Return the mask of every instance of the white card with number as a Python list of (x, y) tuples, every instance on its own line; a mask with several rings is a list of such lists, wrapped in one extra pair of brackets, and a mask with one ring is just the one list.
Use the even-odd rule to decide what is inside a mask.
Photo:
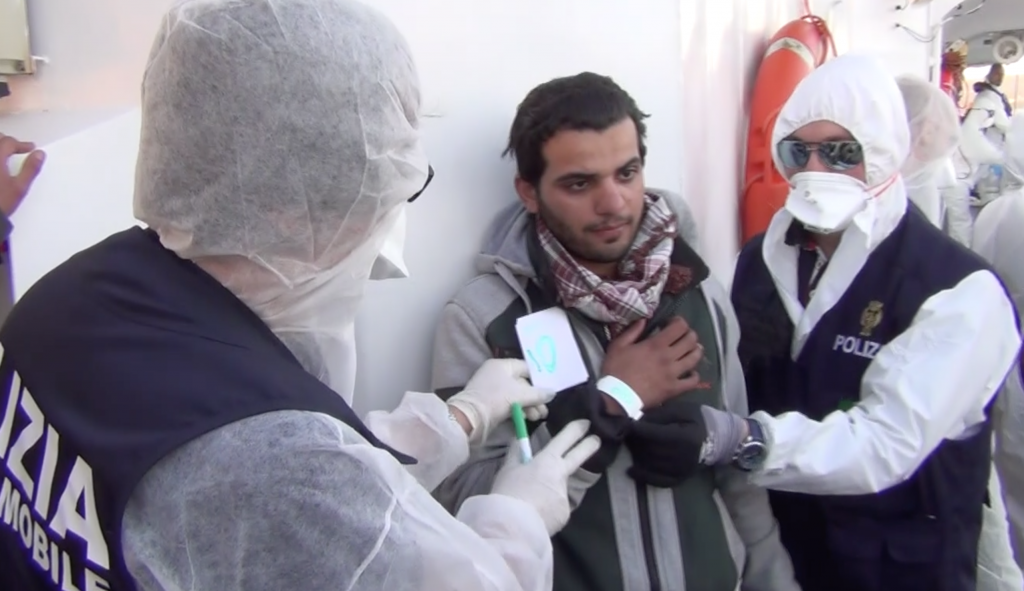
[(554, 307), (519, 318), (516, 323), (516, 330), (523, 354), (529, 368), (531, 382), (536, 387), (557, 392), (584, 382), (588, 379), (589, 375), (573, 333), (569, 318), (563, 309)]

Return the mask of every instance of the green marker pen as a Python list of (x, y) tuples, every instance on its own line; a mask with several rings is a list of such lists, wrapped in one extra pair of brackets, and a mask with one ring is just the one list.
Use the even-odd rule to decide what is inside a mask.
[(522, 463), (529, 463), (532, 459), (532, 450), (527, 431), (524, 413), (522, 406), (518, 403), (513, 403), (511, 409), (511, 415), (514, 426), (516, 438), (519, 444), (521, 459)]

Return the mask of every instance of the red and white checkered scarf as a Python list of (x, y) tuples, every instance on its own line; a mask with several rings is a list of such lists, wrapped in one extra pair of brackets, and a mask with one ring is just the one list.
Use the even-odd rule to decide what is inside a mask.
[(615, 280), (605, 280), (580, 265), (562, 245), (539, 216), (536, 217), (536, 227), (541, 247), (548, 257), (552, 277), (562, 305), (567, 308), (575, 308), (588, 317), (608, 325), (614, 336), (638, 319), (651, 317), (656, 309), (663, 292), (678, 293), (692, 280), (692, 272), (689, 268), (670, 264), (677, 230), (677, 219), (663, 199), (647, 195), (645, 201), (645, 212), (636, 237), (625, 257), (620, 262)]

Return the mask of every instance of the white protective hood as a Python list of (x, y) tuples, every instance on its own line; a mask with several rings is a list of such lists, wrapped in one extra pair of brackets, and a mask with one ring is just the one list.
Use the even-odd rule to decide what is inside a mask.
[[(867, 186), (872, 190), (887, 185), (854, 219), (819, 283), (806, 312), (797, 297), (797, 250), (785, 244), (785, 234), (795, 219), (784, 208), (775, 215), (767, 231), (763, 246), (763, 256), (789, 315), (796, 326), (793, 347), (795, 357), (816, 323), (841, 297), (876, 246), (891, 233), (905, 213), (908, 204), (905, 186), (899, 175), (910, 151), (910, 134), (904, 99), (894, 79), (875, 58), (861, 55), (844, 55), (827, 62), (800, 83), (778, 117), (772, 137), (773, 146), (803, 126), (818, 121), (831, 121), (847, 129), (862, 145), (865, 157)], [(776, 149), (772, 152), (777, 170), (784, 171)]]
[(395, 276), (385, 268), (400, 255), (406, 202), (424, 187), (430, 171), (419, 133), (420, 87), (410, 49), (393, 24), (359, 3), (329, 1), (222, 1), (192, 0), (175, 5), (158, 31), (143, 81), (141, 142), (136, 170), (135, 215), (158, 232), (164, 246), (203, 268), (249, 306), (291, 350), (307, 370), (352, 402), (356, 367), (354, 321), (362, 295), (378, 260), (376, 276)]
[(896, 79), (905, 103), (911, 138), (910, 154), (901, 171), (909, 199), (918, 206), (928, 219), (939, 228), (942, 224), (943, 204), (939, 188), (955, 185), (955, 173), (952, 169), (951, 157), (956, 151), (960, 142), (960, 121), (955, 105), (948, 95), (934, 84), (922, 78), (910, 76), (902, 76)]

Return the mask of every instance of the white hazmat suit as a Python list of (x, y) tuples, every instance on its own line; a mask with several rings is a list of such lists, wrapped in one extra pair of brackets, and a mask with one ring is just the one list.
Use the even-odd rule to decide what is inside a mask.
[[(768, 488), (819, 495), (853, 495), (879, 492), (908, 479), (943, 440), (971, 436), (985, 418), (985, 409), (1016, 357), (1020, 343), (1011, 304), (994, 274), (981, 270), (964, 278), (959, 284), (926, 300), (906, 331), (878, 350), (860, 382), (860, 401), (848, 411), (836, 411), (817, 421), (795, 411), (773, 417), (761, 411), (751, 415), (766, 427), (771, 452), (753, 481)], [(895, 229), (907, 210), (907, 193), (899, 173), (910, 152), (910, 137), (904, 100), (893, 78), (875, 58), (848, 54), (827, 62), (802, 81), (780, 113), (773, 134), (773, 146), (803, 126), (816, 121), (831, 121), (847, 129), (864, 147), (867, 192), (872, 194), (846, 231), (805, 310), (797, 296), (797, 251), (783, 239), (795, 218), (784, 208), (774, 216), (765, 236), (762, 255), (795, 328), (792, 354), (795, 359), (815, 326), (846, 292), (876, 247)], [(776, 152), (776, 167), (785, 170)]]
[[(165, 16), (150, 56), (143, 84), (143, 119), (135, 198), (136, 215), (158, 232), (164, 246), (201, 266), (258, 314), (311, 372), (351, 402), (355, 367), (353, 323), (363, 291), (386, 238), (394, 231), (408, 200), (424, 188), (429, 166), (418, 135), (419, 84), (410, 51), (396, 28), (379, 13), (351, 0), (186, 0)], [(428, 493), (468, 456), (469, 446), (483, 439), (490, 425), (507, 419), (512, 401), (538, 409), (551, 395), (529, 387), (522, 362), (504, 360), (487, 363), (447, 405), (431, 393), (407, 393), (395, 411), (370, 413), (365, 423), (383, 441), (419, 461), (404, 467), (387, 452), (371, 446), (350, 427), (326, 415), (297, 411), (272, 412), (233, 423), (191, 441), (157, 463), (136, 488), (124, 514), (123, 547), (127, 566), (142, 591), (379, 590), (550, 590), (552, 575), (551, 535), (569, 519), (566, 479), (598, 446), (585, 421), (573, 423), (527, 464), (507, 461), (491, 494), (471, 498), (453, 518)], [(457, 421), (460, 411), (469, 424), (468, 433)]]
[(966, 246), (970, 246), (972, 237), (974, 220), (971, 208), (972, 201), (971, 192), (974, 182), (970, 163), (965, 159), (962, 148), (953, 155), (951, 165), (948, 165), (939, 188), (944, 208), (944, 227), (949, 236), (958, 242)]
[[(948, 188), (956, 184), (948, 172), (952, 167), (951, 155), (957, 150), (960, 139), (960, 122), (954, 104), (940, 88), (923, 79), (910, 76), (900, 76), (897, 81), (906, 104), (911, 140), (911, 152), (901, 171), (910, 198), (936, 226), (942, 227), (942, 200), (940, 194), (940, 185)], [(978, 591), (1018, 591), (1024, 588), (1024, 578), (1014, 560), (1010, 544), (1006, 510), (1001, 497), (1000, 484), (997, 472), (992, 470), (989, 490), (991, 505), (984, 507), (983, 533), (979, 545)]]
[(948, 96), (938, 87), (923, 79), (909, 76), (900, 76), (897, 82), (905, 103), (910, 134), (910, 153), (902, 168), (901, 172), (910, 200), (919, 207), (928, 219), (938, 227), (942, 227), (944, 209), (939, 186), (951, 183), (945, 178), (952, 165), (950, 158), (960, 143), (960, 122), (955, 106)]
[[(955, 178), (949, 178), (952, 167), (951, 155), (957, 150), (960, 139), (960, 122), (954, 104), (940, 88), (923, 79), (909, 76), (901, 76), (896, 79), (906, 104), (911, 137), (911, 153), (901, 171), (908, 191), (908, 196), (937, 227), (942, 227), (942, 199), (940, 195), (940, 185), (947, 189), (955, 186)], [(1024, 588), (1024, 577), (1014, 559), (1006, 510), (1003, 501), (997, 470), (993, 469), (990, 478), (989, 491), (990, 505), (983, 508), (983, 532), (979, 543), (977, 587), (979, 591), (1018, 591)], [(1000, 404), (1005, 403), (1006, 393), (1004, 388)], [(994, 419), (999, 422), (998, 406)], [(1018, 219), (1018, 228), (1024, 228)]]
[[(998, 199), (984, 206), (977, 216), (973, 248), (994, 266), (1011, 295), (1019, 315), (1024, 314), (1024, 200), (1024, 114), (1018, 114), (1013, 117), (1011, 126), (1006, 138), (1006, 155), (1005, 174), (1013, 178), (1016, 188), (1009, 189)], [(1008, 376), (1000, 392), (995, 409), (995, 429), (996, 443), (994, 457), (1010, 523), (1011, 537), (1018, 565), (1024, 568), (1024, 388), (1022, 384), (1021, 369), (1018, 365)]]
[(974, 189), (978, 197), (971, 202), (976, 205), (983, 205), (998, 197), (1000, 193), (1001, 167), (1004, 161), (1005, 135), (1010, 127), (1010, 119), (1000, 92), (991, 87), (980, 89), (964, 118), (963, 125), (963, 139), (961, 152), (968, 168), (967, 184)]

